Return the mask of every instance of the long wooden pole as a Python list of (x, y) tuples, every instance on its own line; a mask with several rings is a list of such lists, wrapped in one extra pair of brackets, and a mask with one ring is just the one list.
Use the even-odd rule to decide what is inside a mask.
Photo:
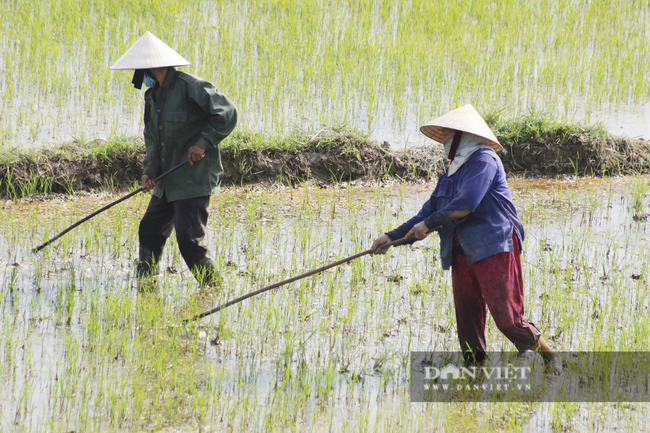
[[(228, 307), (241, 302), (249, 298), (290, 283), (313, 275), (356, 259), (372, 253), (373, 249), (369, 249), (351, 256), (329, 264), (303, 274), (279, 282), (259, 289), (234, 299), (212, 309), (203, 312), (190, 319), (185, 319), (184, 323), (195, 321), (215, 313)], [(407, 238), (402, 238), (385, 245), (387, 247), (400, 245), (408, 240)], [(437, 227), (429, 231), (439, 230), (442, 227)]]
[[(52, 243), (76, 227), (87, 221), (95, 216), (141, 192), (146, 191), (142, 186), (136, 190), (121, 198), (105, 206), (82, 219), (73, 224), (57, 235), (46, 242), (33, 249), (34, 253), (38, 252)], [(156, 183), (175, 171), (188, 164), (189, 160), (186, 160), (170, 169), (153, 180)], [(206, 152), (211, 149), (213, 148), (207, 148)]]

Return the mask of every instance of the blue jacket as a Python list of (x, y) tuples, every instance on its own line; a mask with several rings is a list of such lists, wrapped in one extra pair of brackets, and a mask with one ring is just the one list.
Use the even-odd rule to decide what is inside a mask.
[(387, 234), (393, 240), (403, 237), (413, 226), (422, 221), (435, 212), (446, 214), (453, 211), (470, 211), (470, 215), (458, 220), (452, 220), (452, 225), (439, 231), (441, 264), (444, 270), (451, 268), (453, 239), (455, 234), (464, 252), (469, 265), (497, 253), (513, 251), (512, 236), (514, 231), (523, 245), (524, 230), (514, 205), (501, 160), (492, 149), (478, 149), (452, 177), (447, 177), (447, 171), (439, 178), (438, 183), (430, 198), (424, 205), (417, 215)]

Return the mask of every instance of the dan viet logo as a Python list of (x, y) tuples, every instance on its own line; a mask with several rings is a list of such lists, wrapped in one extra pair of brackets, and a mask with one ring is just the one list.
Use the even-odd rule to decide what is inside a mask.
[(478, 367), (474, 366), (470, 367), (457, 366), (453, 364), (440, 368), (425, 365), (424, 370), (423, 387), (425, 391), (476, 390), (496, 390), (496, 391), (513, 389), (531, 391), (531, 385), (526, 382), (530, 376), (531, 368), (527, 366), (515, 366), (511, 364), (504, 366)]
[[(440, 351), (412, 351), (411, 355), (410, 376), (410, 395), (412, 403), (445, 402), (596, 402), (650, 402), (650, 352), (623, 351), (619, 352), (555, 352), (562, 366), (561, 375), (550, 374), (540, 355), (505, 351), (484, 353), (479, 360), (460, 352)], [(482, 361), (472, 365), (470, 361)]]

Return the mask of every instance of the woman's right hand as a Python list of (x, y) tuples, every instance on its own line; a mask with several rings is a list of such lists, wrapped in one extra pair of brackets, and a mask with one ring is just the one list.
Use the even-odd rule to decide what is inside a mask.
[(151, 191), (154, 187), (156, 183), (148, 176), (147, 175), (143, 175), (141, 179), (141, 185), (143, 189), (147, 191)]

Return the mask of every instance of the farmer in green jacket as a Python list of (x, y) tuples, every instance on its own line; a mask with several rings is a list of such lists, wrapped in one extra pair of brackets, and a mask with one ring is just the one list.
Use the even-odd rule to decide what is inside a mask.
[[(158, 273), (157, 265), (167, 239), (175, 228), (180, 251), (187, 265), (201, 286), (216, 285), (219, 277), (215, 263), (209, 256), (207, 247), (200, 245), (205, 234), (210, 196), (218, 191), (223, 172), (218, 144), (232, 132), (237, 122), (236, 106), (212, 84), (185, 72), (178, 72), (173, 66), (186, 66), (190, 63), (151, 33), (146, 32), (110, 69), (134, 69), (133, 85), (139, 89), (143, 82), (149, 89), (145, 92), (144, 135), (147, 155), (144, 161), (144, 173), (141, 179), (142, 187), (154, 193), (139, 226), (140, 247), (137, 271), (141, 289), (143, 280)], [(188, 164), (156, 183), (153, 179), (185, 160), (189, 160)]]

